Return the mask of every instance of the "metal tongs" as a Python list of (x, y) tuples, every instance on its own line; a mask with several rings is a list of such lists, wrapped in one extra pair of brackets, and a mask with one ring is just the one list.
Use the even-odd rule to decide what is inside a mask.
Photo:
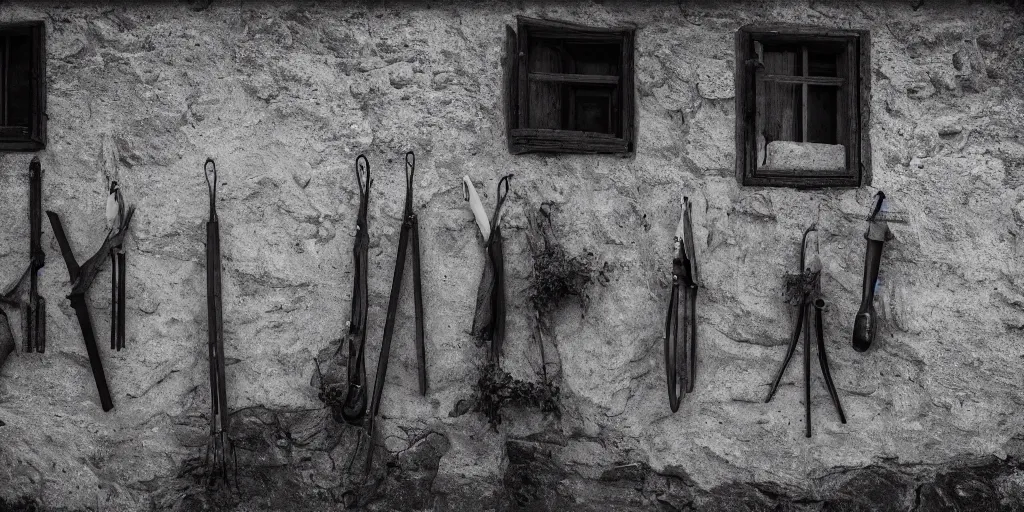
[[(112, 247), (110, 252), (111, 268), (111, 291), (112, 295), (111, 304), (111, 349), (119, 351), (125, 347), (126, 280), (126, 255), (122, 243)], [(112, 229), (117, 229), (125, 215), (125, 205), (122, 193), (117, 181), (111, 181), (107, 215)]]
[(798, 314), (795, 329), (783, 363), (778, 371), (764, 403), (771, 401), (794, 354), (802, 330), (804, 334), (803, 355), (804, 379), (805, 437), (811, 437), (810, 369), (810, 322), (813, 308), (816, 341), (820, 368), (829, 393), (842, 423), (846, 424), (846, 418), (830, 373), (823, 335), (823, 326), (822, 313), (827, 305), (821, 296), (820, 281), (822, 266), (818, 251), (818, 236), (815, 237), (814, 255), (809, 263), (806, 259), (807, 239), (809, 232), (817, 232), (816, 226), (813, 224), (803, 232), (800, 259), (801, 274), (791, 277), (791, 301), (798, 303)]
[(229, 458), (231, 462), (231, 471), (237, 475), (237, 463), (233, 441), (230, 436), (230, 412), (227, 399), (224, 342), (222, 290), (222, 272), (219, 227), (219, 221), (216, 209), (217, 173), (214, 160), (208, 158), (204, 164), (204, 173), (207, 181), (209, 194), (209, 220), (206, 225), (207, 237), (206, 263), (207, 285), (209, 369), (211, 392), (211, 431), (206, 456), (206, 463), (209, 470), (207, 484), (212, 486), (218, 478), (229, 484)]
[[(419, 391), (422, 396), (426, 396), (427, 388), (422, 291), (421, 282), (421, 266), (417, 215), (413, 210), (413, 179), (415, 171), (415, 155), (410, 150), (405, 156), (406, 195), (394, 274), (385, 323), (380, 355), (378, 362), (370, 413), (368, 430), (372, 438), (373, 426), (379, 410), (386, 376), (392, 338), (393, 338), (404, 271), (406, 254), (410, 240), (412, 245), (413, 287), (415, 322), (415, 337), (414, 342), (417, 354)], [(371, 467), (373, 450), (368, 450), (367, 468)]]
[[(666, 322), (665, 349), (665, 359), (669, 402), (672, 412), (676, 412), (680, 405), (683, 394), (693, 392), (695, 380), (696, 356), (696, 298), (699, 287), (697, 264), (691, 224), (692, 204), (688, 197), (683, 196), (681, 217), (674, 238), (674, 249), (672, 277), (672, 287)], [(683, 292), (682, 348), (679, 347), (680, 322), (679, 318), (680, 292)]]
[(370, 165), (366, 157), (362, 154), (357, 157), (355, 169), (360, 198), (353, 249), (354, 277), (348, 340), (349, 350), (347, 369), (348, 389), (341, 411), (344, 421), (351, 424), (361, 424), (366, 413), (367, 401), (365, 355), (368, 303), (368, 250), (369, 246), (368, 225), (368, 208), (369, 192), (373, 181), (370, 176)]
[[(42, 209), (42, 169), (38, 157), (33, 157), (29, 166), (29, 180), (30, 184), (29, 203), (30, 235), (30, 261), (25, 271), (7, 287), (0, 292), (0, 303), (7, 304), (25, 312), (21, 317), (23, 327), (24, 349), (27, 353), (45, 351), (46, 337), (45, 325), (46, 317), (46, 300), (38, 294), (38, 277), (45, 263), (45, 256), (41, 243)], [(0, 307), (0, 368), (16, 347), (8, 318), (5, 312)], [(27, 280), (28, 284), (28, 299), (24, 301), (16, 299)]]

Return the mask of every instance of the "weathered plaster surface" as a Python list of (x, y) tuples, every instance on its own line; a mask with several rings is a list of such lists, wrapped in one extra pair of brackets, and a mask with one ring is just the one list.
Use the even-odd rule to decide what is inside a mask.
[[(44, 227), (49, 344), (46, 355), (15, 355), (0, 375), (0, 509), (34, 503), (53, 510), (187, 510), (227, 503), (245, 510), (329, 509), (351, 497), (355, 485), (345, 470), (358, 432), (333, 423), (310, 384), (314, 359), (344, 332), (351, 292), (351, 236), (357, 204), (353, 160), (364, 151), (372, 163), (369, 370), (375, 369), (396, 250), (403, 196), (401, 154), (417, 152), (416, 198), (422, 234), (430, 394), (417, 396), (410, 294), (404, 292), (382, 410), (381, 438), (393, 455), (384, 483), (362, 489), (359, 502), (374, 509), (577, 509), (840, 510), (966, 507), (1019, 509), (1024, 482), (1021, 472), (1024, 294), (1021, 225), (1024, 208), (1024, 17), (1011, 5), (928, 1), (916, 11), (906, 2), (599, 3), (272, 5), (216, 1), (202, 11), (185, 3), (110, 6), (4, 2), (0, 20), (46, 20), (49, 145), (40, 155), (45, 171), (44, 207), (61, 213), (80, 259), (96, 248), (103, 233), (104, 176), (115, 174), (138, 209), (129, 241), (127, 351), (102, 353), (117, 408), (101, 412), (77, 323), (67, 300), (67, 274), (48, 225)], [(872, 186), (856, 190), (804, 191), (739, 187), (733, 175), (733, 32), (751, 22), (794, 22), (872, 30)], [(601, 25), (636, 23), (638, 142), (635, 157), (507, 155), (501, 99), (504, 26), (519, 14)], [(456, 403), (470, 394), (485, 353), (468, 336), (483, 252), (459, 182), (464, 173), (476, 180), (490, 210), (498, 177), (514, 172), (505, 232), (511, 306), (504, 366), (517, 377), (536, 380), (540, 363), (527, 293), (532, 266), (527, 217), (544, 202), (554, 203), (556, 229), (570, 253), (593, 252), (611, 281), (592, 288), (588, 309), (570, 304), (555, 314), (548, 355), (561, 364), (562, 418), (511, 410), (496, 434), (476, 412), (451, 418)], [(230, 406), (236, 413), (241, 498), (209, 496), (179, 470), (204, 452), (208, 403), (204, 254), (207, 202), (202, 162), (216, 157), (222, 180), (219, 205), (224, 257), (225, 314)], [(773, 403), (761, 404), (791, 329), (792, 311), (782, 300), (783, 275), (796, 265), (800, 231), (817, 221), (830, 309), (824, 321), (833, 373), (850, 422), (839, 424), (819, 376), (814, 376), (814, 438), (803, 439), (799, 364), (793, 365)], [(677, 414), (668, 413), (660, 339), (680, 193), (696, 196), (695, 223), (702, 269), (699, 382)], [(864, 248), (862, 218), (877, 187), (909, 216), (884, 254), (880, 338), (868, 354), (855, 353), (848, 344), (859, 297)], [(8, 213), (0, 232), (0, 281), (15, 277), (27, 260), (27, 155), (0, 156), (0, 202)], [(90, 296), (101, 345), (108, 330), (106, 272)]]

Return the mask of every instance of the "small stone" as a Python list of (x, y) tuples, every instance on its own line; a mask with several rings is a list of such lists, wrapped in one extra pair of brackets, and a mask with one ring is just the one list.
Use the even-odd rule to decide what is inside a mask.
[(396, 65), (389, 75), (389, 81), (392, 87), (396, 89), (401, 89), (413, 83), (414, 79), (414, 73), (410, 64), (406, 63), (401, 63)]
[(945, 137), (951, 136), (959, 134), (963, 131), (963, 127), (960, 125), (948, 125), (941, 127), (938, 131), (938, 135)]
[(934, 85), (930, 82), (921, 81), (909, 85), (906, 90), (908, 95), (909, 96), (914, 99), (926, 99), (934, 95), (936, 91)]

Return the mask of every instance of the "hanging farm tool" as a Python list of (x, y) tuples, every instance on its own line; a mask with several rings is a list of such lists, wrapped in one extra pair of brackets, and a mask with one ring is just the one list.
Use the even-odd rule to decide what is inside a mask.
[[(45, 353), (46, 337), (45, 323), (46, 319), (46, 300), (39, 295), (38, 278), (45, 263), (45, 256), (41, 242), (42, 216), (42, 177), (43, 171), (38, 157), (34, 157), (29, 164), (29, 179), (30, 261), (25, 271), (12, 283), (0, 293), (0, 302), (17, 308), (25, 313), (21, 315), (24, 349), (26, 353), (36, 352)], [(7, 314), (0, 307), (0, 368), (16, 347)], [(28, 284), (28, 298), (26, 302), (16, 299), (27, 280)]]
[(874, 297), (878, 287), (878, 279), (882, 250), (885, 242), (894, 238), (887, 223), (904, 223), (905, 219), (902, 214), (889, 211), (886, 196), (882, 191), (878, 191), (875, 196), (875, 202), (867, 219), (869, 226), (864, 236), (867, 241), (867, 246), (862, 286), (862, 301), (855, 319), (852, 344), (854, 349), (859, 352), (867, 351), (874, 340), (877, 330), (877, 315), (874, 305)]
[[(103, 259), (116, 247), (122, 246), (135, 210), (132, 204), (108, 231), (100, 249), (81, 266), (77, 263), (58, 214), (51, 211), (46, 212), (66, 264), (72, 286), (71, 292), (68, 297), (75, 312), (82, 332), (103, 410), (108, 411), (114, 407), (106, 380), (86, 299), (87, 292), (101, 269)], [(112, 325), (111, 330), (116, 329), (116, 325)]]
[(362, 423), (366, 413), (367, 403), (367, 394), (365, 356), (368, 308), (368, 251), (369, 247), (368, 216), (369, 193), (372, 183), (369, 160), (363, 155), (359, 155), (356, 160), (355, 171), (360, 199), (357, 216), (355, 238), (353, 249), (354, 274), (350, 321), (347, 339), (349, 350), (347, 369), (348, 389), (341, 408), (342, 417), (345, 422), (358, 425)]
[(209, 200), (209, 219), (206, 225), (206, 259), (209, 369), (211, 396), (210, 439), (207, 446), (206, 461), (208, 469), (208, 485), (212, 485), (220, 478), (226, 485), (229, 481), (229, 473), (237, 473), (237, 465), (235, 457), (233, 440), (230, 436), (230, 409), (227, 401), (223, 317), (221, 249), (219, 231), (219, 220), (216, 208), (217, 181), (218, 177), (215, 163), (213, 159), (208, 158), (204, 164), (204, 172), (208, 186)]
[[(417, 357), (419, 391), (422, 396), (426, 395), (427, 388), (421, 272), (420, 252), (417, 215), (413, 210), (413, 179), (415, 171), (415, 154), (410, 151), (405, 156), (406, 195), (393, 280), (389, 300), (380, 355), (378, 363), (370, 411), (368, 430), (372, 440), (374, 422), (378, 413), (385, 382), (391, 343), (393, 337), (404, 271), (406, 254), (410, 241), (412, 246), (412, 268), (415, 323), (415, 337), (414, 341)], [(373, 449), (368, 450), (367, 470), (372, 463)]]
[[(674, 238), (674, 245), (672, 287), (666, 322), (665, 349), (665, 358), (669, 404), (672, 412), (677, 412), (683, 395), (693, 392), (695, 379), (696, 357), (696, 299), (699, 286), (695, 250), (692, 229), (692, 203), (687, 196), (683, 196), (681, 217)], [(679, 312), (681, 304), (683, 311), (683, 318), (680, 326)], [(680, 329), (682, 332), (682, 348), (679, 342)], [(680, 302), (680, 292), (683, 296)]]
[(815, 250), (813, 258), (808, 262), (806, 258), (807, 238), (809, 233), (818, 231), (813, 224), (803, 232), (800, 256), (800, 273), (791, 275), (788, 283), (790, 302), (799, 307), (796, 324), (785, 358), (775, 377), (765, 401), (770, 402), (776, 392), (787, 367), (793, 356), (802, 331), (804, 335), (803, 352), (805, 423), (805, 437), (811, 437), (812, 430), (810, 394), (810, 360), (811, 317), (813, 313), (819, 363), (826, 387), (835, 406), (841, 422), (845, 425), (846, 419), (830, 372), (823, 335), (823, 324), (822, 315), (826, 304), (821, 295), (820, 281), (822, 266), (817, 249), (817, 236), (815, 240)]
[(468, 176), (463, 177), (464, 199), (469, 202), (484, 241), (486, 250), (485, 263), (477, 296), (472, 331), (473, 335), (482, 342), (489, 341), (488, 361), (495, 364), (499, 361), (505, 337), (506, 315), (506, 299), (503, 243), (501, 233), (501, 221), (504, 211), (503, 207), (509, 191), (509, 180), (514, 176), (510, 174), (502, 177), (497, 186), (497, 199), (493, 216), (489, 221), (475, 188)]
[[(126, 276), (126, 256), (122, 243), (112, 247), (110, 252), (111, 266), (111, 290), (112, 294), (111, 305), (111, 349), (119, 351), (125, 346)], [(114, 179), (110, 184), (106, 210), (106, 214), (108, 230), (116, 229), (125, 215), (125, 204), (118, 182)]]

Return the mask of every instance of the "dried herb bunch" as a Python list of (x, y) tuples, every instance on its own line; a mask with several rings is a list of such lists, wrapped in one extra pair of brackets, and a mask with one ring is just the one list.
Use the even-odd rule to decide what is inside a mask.
[(495, 431), (502, 421), (501, 412), (502, 408), (507, 406), (534, 407), (545, 413), (555, 413), (556, 417), (561, 415), (558, 405), (559, 388), (549, 382), (537, 383), (522, 381), (514, 378), (495, 363), (489, 363), (482, 368), (478, 384), (478, 394), (474, 410), (485, 414), (492, 427)]
[(550, 205), (543, 204), (532, 219), (533, 231), (541, 236), (542, 240), (531, 244), (534, 260), (534, 265), (531, 289), (531, 301), (535, 310), (542, 317), (559, 306), (567, 297), (576, 296), (585, 310), (589, 302), (589, 297), (586, 292), (587, 288), (595, 279), (594, 256), (591, 252), (581, 255), (569, 255), (553, 234)]

